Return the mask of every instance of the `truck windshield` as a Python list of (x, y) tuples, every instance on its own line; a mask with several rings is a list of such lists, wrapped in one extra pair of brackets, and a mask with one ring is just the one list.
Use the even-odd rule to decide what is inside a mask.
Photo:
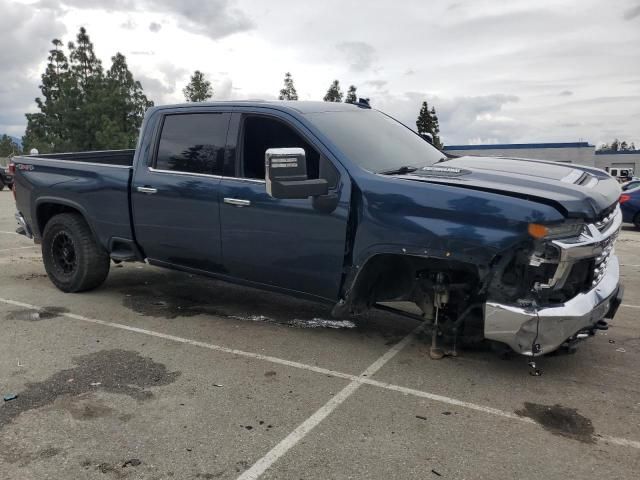
[(351, 111), (312, 113), (306, 115), (312, 123), (344, 153), (353, 161), (363, 168), (374, 173), (401, 171), (406, 171), (408, 167), (418, 167), (429, 166), (447, 157), (417, 134), (394, 119), (376, 110), (357, 110)]

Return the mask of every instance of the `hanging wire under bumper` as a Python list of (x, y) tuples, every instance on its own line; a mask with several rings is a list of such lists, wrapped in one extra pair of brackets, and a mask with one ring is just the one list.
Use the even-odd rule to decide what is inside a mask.
[[(580, 294), (560, 306), (546, 307), (538, 307), (537, 313), (533, 306), (521, 307), (491, 302), (485, 302), (484, 338), (508, 344), (514, 351), (524, 355), (535, 356), (551, 353), (577, 333), (584, 330), (595, 329), (598, 322), (604, 319), (613, 318), (622, 298), (622, 288), (619, 282), (619, 264), (616, 256), (612, 254), (603, 278), (599, 282), (592, 290)], [(538, 337), (535, 342), (540, 345), (540, 352), (532, 352), (532, 346), (536, 336), (538, 316), (539, 320)]]

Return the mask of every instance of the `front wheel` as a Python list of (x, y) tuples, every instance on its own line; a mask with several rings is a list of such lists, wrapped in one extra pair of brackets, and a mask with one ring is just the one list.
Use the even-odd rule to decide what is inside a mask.
[(633, 220), (634, 226), (638, 229), (640, 229), (640, 212), (639, 212), (634, 216)]
[(65, 292), (79, 292), (93, 289), (101, 285), (105, 280), (109, 272), (110, 260), (108, 253), (97, 243), (88, 225), (81, 215), (73, 213), (64, 213), (52, 217), (45, 227), (42, 239), (42, 253), (45, 268), (50, 279), (55, 286)]

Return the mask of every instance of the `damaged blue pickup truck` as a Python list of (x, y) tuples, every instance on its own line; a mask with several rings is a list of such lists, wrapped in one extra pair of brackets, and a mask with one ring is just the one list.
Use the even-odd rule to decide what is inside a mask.
[[(250, 102), (207, 103), (154, 107), (147, 112), (136, 150), (128, 150), (22, 156), (14, 159), (18, 230), (41, 244), (44, 264), (50, 280), (64, 292), (79, 292), (99, 287), (107, 276), (111, 262), (138, 261), (331, 303), (335, 317), (355, 314), (396, 301), (414, 302), (441, 343), (489, 340), (534, 357), (572, 346), (606, 326), (621, 302), (622, 290), (614, 245), (622, 220), (618, 202), (620, 190), (616, 181), (599, 169), (542, 161), (471, 157), (450, 159), (410, 129), (364, 102), (355, 105), (319, 102)], [(441, 347), (435, 347), (433, 357), (441, 355)]]

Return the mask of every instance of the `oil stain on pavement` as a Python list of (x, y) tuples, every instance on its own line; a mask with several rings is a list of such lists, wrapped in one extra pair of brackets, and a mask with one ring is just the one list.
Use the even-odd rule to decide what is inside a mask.
[(180, 276), (167, 275), (162, 281), (146, 286), (131, 286), (121, 290), (124, 295), (123, 306), (141, 315), (172, 319), (205, 314), (223, 317), (246, 317), (250, 315), (283, 321), (290, 321), (296, 318), (313, 318), (328, 315), (328, 308), (318, 304), (281, 296), (270, 292), (252, 291), (232, 285), (219, 282), (188, 278)]
[[(201, 315), (209, 315), (237, 320), (278, 324), (296, 328), (314, 328), (349, 329), (356, 328), (356, 324), (349, 320), (328, 320), (321, 317), (329, 315), (327, 308), (321, 305), (291, 299), (287, 299), (287, 307), (283, 308), (274, 298), (270, 298), (262, 292), (255, 292), (255, 297), (250, 297), (233, 286), (222, 286), (225, 290), (222, 296), (219, 288), (214, 289), (198, 287), (193, 285), (186, 289), (175, 288), (168, 284), (158, 284), (151, 287), (128, 288), (124, 291), (123, 306), (141, 315), (171, 319)], [(246, 313), (248, 311), (260, 311), (260, 314)], [(261, 301), (256, 301), (256, 297), (265, 296)]]
[[(154, 394), (146, 388), (167, 385), (175, 381), (181, 372), (168, 372), (165, 365), (155, 362), (150, 358), (140, 356), (137, 352), (114, 349), (79, 356), (74, 358), (75, 367), (58, 372), (42, 382), (28, 383), (23, 391), (19, 393), (16, 399), (5, 403), (0, 410), (0, 430), (24, 412), (53, 404), (60, 397), (66, 396), (74, 397), (101, 389), (110, 393), (127, 395), (137, 400), (142, 401), (152, 398)], [(88, 411), (74, 412), (83, 417), (100, 416), (101, 411)]]
[(526, 402), (524, 402), (524, 408), (515, 412), (518, 415), (525, 417), (531, 418), (547, 430), (554, 434), (573, 439), (586, 443), (595, 443), (595, 431), (591, 420), (577, 413), (576, 409), (556, 405), (550, 406)]

